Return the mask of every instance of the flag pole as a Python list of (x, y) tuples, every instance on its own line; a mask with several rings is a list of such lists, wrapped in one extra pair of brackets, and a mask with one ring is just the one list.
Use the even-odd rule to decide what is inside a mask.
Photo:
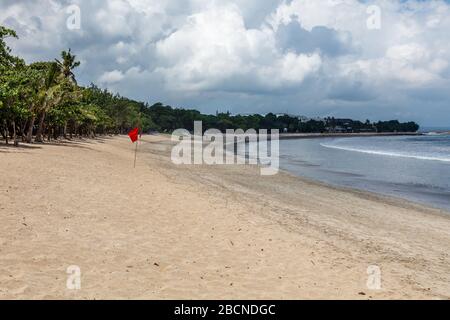
[(135, 150), (134, 164), (134, 168), (136, 168), (137, 155), (139, 139), (139, 128), (136, 128), (132, 130), (128, 133), (128, 135), (133, 143), (136, 143)]
[(134, 167), (135, 169), (136, 167), (137, 153), (138, 148), (138, 144), (139, 140), (137, 140), (136, 143), (135, 152)]

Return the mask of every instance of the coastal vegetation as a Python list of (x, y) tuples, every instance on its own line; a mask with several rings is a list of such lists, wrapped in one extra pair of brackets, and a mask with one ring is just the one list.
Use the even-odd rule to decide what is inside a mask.
[(216, 128), (221, 130), (232, 129), (278, 129), (283, 132), (319, 133), (326, 132), (416, 132), (420, 127), (415, 122), (403, 123), (395, 120), (375, 123), (333, 118), (319, 119), (306, 119), (297, 116), (268, 114), (264, 115), (233, 115), (229, 113), (203, 114), (198, 111), (176, 108), (159, 103), (151, 106), (147, 103), (135, 101), (100, 88), (93, 84), (87, 87), (79, 86), (74, 73), (80, 63), (70, 49), (62, 52), (59, 59), (28, 64), (21, 58), (13, 55), (6, 42), (7, 38), (17, 38), (15, 31), (0, 25), (0, 135), (7, 144), (12, 143), (17, 146), (19, 142), (36, 143), (60, 139), (70, 139), (83, 137), (90, 138), (105, 134), (123, 134), (133, 127), (139, 127), (142, 132), (158, 131), (163, 132), (171, 132), (179, 128), (183, 128), (193, 131), (194, 121), (203, 121), (203, 129)]

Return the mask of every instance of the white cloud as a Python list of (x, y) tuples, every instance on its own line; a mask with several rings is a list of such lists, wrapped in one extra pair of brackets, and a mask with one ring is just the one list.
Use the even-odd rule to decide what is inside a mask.
[(112, 70), (114, 71), (106, 72), (99, 77), (98, 81), (102, 84), (111, 84), (119, 82), (124, 79), (124, 75), (121, 71), (117, 70)]
[[(267, 28), (257, 29), (247, 29), (239, 9), (236, 5), (213, 7), (212, 9), (186, 17), (186, 24), (168, 37), (159, 41), (156, 45), (157, 56), (162, 60), (162, 66), (157, 69), (160, 74), (166, 78), (168, 84), (182, 90), (221, 90), (221, 86), (233, 79), (241, 78), (252, 79), (256, 87), (271, 89), (285, 85), (301, 84), (305, 77), (319, 69), (322, 60), (318, 54), (308, 55), (299, 55), (292, 53), (283, 54), (276, 46), (275, 33)], [(232, 91), (239, 91), (239, 87), (232, 87)]]
[(316, 53), (311, 55), (307, 55), (301, 54), (299, 55), (289, 52), (281, 58), (275, 61), (274, 64), (269, 67), (263, 68), (258, 71), (258, 75), (267, 82), (267, 86), (273, 86), (280, 87), (291, 84), (301, 84), (307, 76), (315, 73), (320, 69), (322, 61), (320, 55)]

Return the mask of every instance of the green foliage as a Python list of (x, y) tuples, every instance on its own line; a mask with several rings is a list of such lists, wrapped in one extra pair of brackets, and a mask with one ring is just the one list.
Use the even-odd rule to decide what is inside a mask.
[(314, 133), (337, 132), (414, 132), (418, 131), (419, 127), (415, 122), (401, 123), (397, 121), (379, 122), (374, 124), (369, 121), (364, 122), (348, 119), (340, 119), (328, 118), (321, 120), (301, 120), (299, 117), (286, 115), (277, 115), (270, 113), (264, 116), (256, 114), (252, 115), (237, 115), (233, 116), (229, 113), (219, 113), (215, 115), (206, 115), (194, 110), (177, 109), (158, 103), (150, 107), (147, 113), (156, 124), (155, 128), (159, 131), (164, 132), (171, 132), (176, 129), (183, 128), (193, 132), (193, 125), (194, 121), (203, 121), (203, 130), (214, 128), (223, 131), (227, 129), (242, 129), (244, 130), (253, 129), (257, 130), (262, 129), (277, 129), (281, 132), (292, 133)]
[(25, 130), (29, 143), (34, 133), (37, 141), (42, 141), (44, 136), (57, 138), (61, 135), (95, 136), (96, 134), (119, 133), (125, 133), (131, 128), (137, 126), (146, 131), (158, 128), (150, 117), (149, 109), (146, 104), (128, 99), (101, 89), (93, 85), (88, 88), (84, 88), (77, 85), (74, 71), (80, 64), (70, 50), (61, 52), (61, 58), (51, 62), (47, 61), (37, 62), (27, 65), (21, 59), (11, 55), (11, 50), (6, 43), (6, 38), (17, 38), (16, 32), (0, 25), (0, 132), (6, 139), (11, 132), (19, 132), (25, 141)]
[(415, 132), (419, 130), (419, 125), (414, 122), (403, 123), (399, 123), (399, 121), (395, 120), (390, 120), (392, 121), (377, 122), (375, 125), (377, 129), (378, 132)]
[(76, 60), (76, 56), (71, 54), (71, 49), (67, 50), (69, 51), (62, 51), (61, 55), (62, 61), (55, 59), (55, 60), (63, 78), (68, 79), (74, 83), (76, 83), (75, 74), (74, 76), (73, 70), (79, 66), (80, 66), (80, 62)]
[(16, 38), (17, 40), (17, 35), (14, 30), (9, 29), (2, 26), (0, 26), (0, 72), (4, 72), (2, 71), (13, 68), (19, 65), (24, 65), (23, 61), (17, 57), (11, 56), (11, 49), (6, 45), (5, 39), (10, 38)]
[(115, 95), (107, 90), (103, 90), (92, 84), (89, 88), (84, 89), (82, 101), (83, 104), (92, 104), (100, 107), (105, 115), (105, 120), (104, 127), (110, 132), (123, 134), (133, 127), (140, 127), (142, 131), (148, 131), (157, 128), (150, 116), (148, 107), (145, 103), (139, 102), (122, 97), (119, 95)]

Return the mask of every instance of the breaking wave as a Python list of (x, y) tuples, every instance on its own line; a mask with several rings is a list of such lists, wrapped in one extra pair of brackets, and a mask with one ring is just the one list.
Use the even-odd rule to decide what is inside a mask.
[(324, 143), (321, 143), (321, 146), (327, 148), (342, 150), (362, 153), (378, 155), (394, 157), (410, 158), (422, 160), (426, 160), (446, 162), (450, 162), (450, 155), (423, 154), (413, 153), (397, 152), (389, 150), (380, 150), (366, 149), (358, 147), (341, 146)]

